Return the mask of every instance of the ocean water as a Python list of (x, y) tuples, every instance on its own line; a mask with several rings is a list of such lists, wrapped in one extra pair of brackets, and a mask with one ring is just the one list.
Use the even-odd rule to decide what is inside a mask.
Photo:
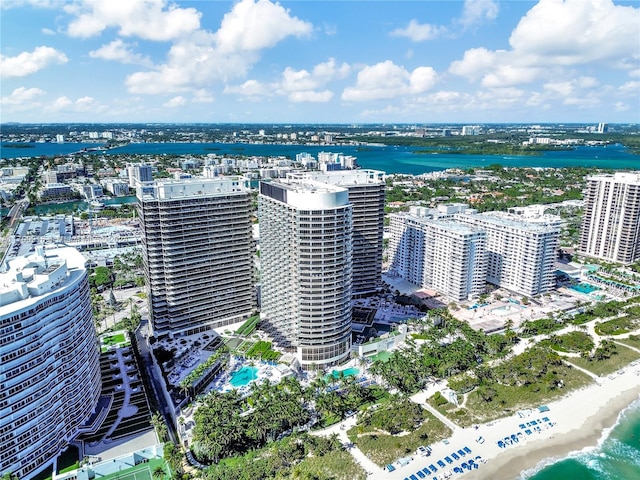
[[(469, 155), (452, 154), (436, 150), (429, 153), (413, 153), (419, 150), (425, 151), (425, 147), (379, 146), (331, 146), (222, 143), (133, 143), (128, 145), (107, 151), (106, 154), (173, 154), (177, 155), (190, 154), (216, 154), (254, 156), (286, 156), (293, 159), (297, 153), (306, 152), (316, 157), (319, 151), (339, 152), (357, 157), (358, 164), (363, 168), (382, 170), (388, 173), (419, 174), (453, 168), (485, 167), (492, 164), (516, 167), (585, 167), (619, 169), (640, 169), (640, 156), (632, 154), (623, 145), (592, 146), (582, 146), (566, 151), (545, 151), (539, 156)], [(79, 151), (96, 144), (71, 143), (61, 144), (34, 143), (32, 148), (19, 149), (11, 148), (0, 148), (0, 157), (5, 158), (13, 158), (22, 156), (57, 155)]]
[(610, 429), (605, 430), (597, 446), (570, 454), (567, 458), (554, 460), (550, 459), (542, 463), (542, 468), (538, 467), (530, 471), (524, 471), (520, 479), (534, 480), (640, 480), (640, 398), (621, 413), (616, 424)]

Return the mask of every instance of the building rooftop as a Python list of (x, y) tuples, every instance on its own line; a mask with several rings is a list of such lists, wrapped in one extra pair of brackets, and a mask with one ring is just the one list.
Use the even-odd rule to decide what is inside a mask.
[(210, 178), (200, 177), (185, 179), (171, 179), (140, 183), (136, 184), (136, 195), (139, 200), (143, 201), (165, 201), (221, 195), (227, 195), (237, 193), (244, 193), (249, 191), (249, 180), (241, 176), (220, 177)]
[(0, 274), (0, 317), (36, 302), (37, 298), (48, 293), (54, 293), (79, 277), (85, 269), (85, 258), (74, 248), (66, 247), (47, 249), (39, 245), (34, 253), (18, 257), (8, 261), (3, 266), (3, 270)]

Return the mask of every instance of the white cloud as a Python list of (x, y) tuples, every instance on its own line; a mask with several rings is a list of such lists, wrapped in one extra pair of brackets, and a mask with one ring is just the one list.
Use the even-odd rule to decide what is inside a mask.
[(243, 84), (234, 86), (235, 85), (229, 85), (225, 86), (223, 93), (230, 94), (237, 94), (250, 97), (267, 96), (271, 95), (272, 91), (269, 86), (258, 81), (253, 79), (251, 80), (246, 80)]
[(288, 67), (282, 72), (282, 79), (278, 87), (286, 93), (292, 92), (316, 90), (324, 86), (331, 81), (335, 79), (345, 78), (350, 73), (350, 66), (345, 63), (337, 65), (335, 59), (331, 58), (326, 62), (318, 64), (310, 72), (304, 69), (298, 70)]
[(541, 63), (563, 65), (575, 65), (598, 61), (606, 61), (611, 62), (638, 55), (638, 25), (640, 25), (640, 9), (628, 6), (614, 5), (611, 0), (540, 0), (520, 21), (512, 33), (509, 42), (514, 51), (521, 55), (529, 55), (533, 57), (530, 61)]
[(104, 30), (110, 27), (117, 28), (119, 35), (127, 37), (134, 36), (148, 40), (164, 41), (179, 38), (197, 30), (200, 26), (200, 14), (195, 8), (181, 8), (162, 0), (140, 0), (115, 2), (111, 0), (83, 0), (77, 3), (65, 6), (65, 10), (76, 17), (68, 26), (67, 33), (73, 37), (88, 38), (99, 34)]
[(41, 31), (43, 34), (52, 36), (57, 34), (56, 33), (54, 30), (47, 28), (43, 28)]
[(299, 103), (302, 102), (311, 102), (322, 103), (330, 101), (333, 96), (333, 92), (329, 90), (325, 90), (323, 91), (298, 91), (290, 93), (288, 97), (291, 102)]
[(629, 76), (632, 77), (640, 77), (640, 68), (632, 70), (631, 69), (628, 73)]
[(499, 11), (499, 7), (496, 1), (492, 0), (465, 0), (462, 14), (458, 21), (465, 29), (482, 22), (486, 20), (494, 20), (497, 16)]
[(182, 96), (177, 96), (172, 98), (168, 101), (163, 104), (164, 107), (171, 108), (176, 108), (184, 106), (187, 102), (185, 98)]
[(46, 108), (46, 110), (51, 112), (72, 113), (83, 113), (90, 112), (94, 114), (100, 113), (106, 111), (106, 106), (100, 104), (95, 98), (88, 96), (81, 97), (74, 101), (66, 96), (60, 96), (53, 103)]
[(134, 53), (132, 50), (133, 44), (127, 44), (120, 39), (116, 39), (111, 42), (100, 47), (99, 49), (89, 52), (89, 57), (115, 61), (126, 64), (139, 64), (148, 66), (153, 65), (149, 58), (139, 54)]
[(0, 104), (5, 105), (20, 105), (32, 103), (32, 102), (46, 93), (46, 92), (38, 88), (30, 88), (20, 87), (13, 90), (11, 94), (0, 99)]
[(270, 84), (266, 84), (253, 80), (249, 80), (240, 85), (227, 85), (223, 93), (240, 95), (254, 98), (271, 96), (275, 94), (286, 96), (293, 102), (327, 102), (333, 98), (333, 92), (325, 88), (327, 84), (337, 79), (345, 78), (352, 69), (347, 63), (339, 64), (331, 57), (328, 61), (315, 65), (310, 71), (305, 69), (297, 70), (287, 66), (282, 73), (280, 80)]
[(234, 5), (233, 9), (223, 17), (220, 29), (214, 33), (198, 30), (187, 37), (177, 41), (172, 45), (165, 63), (145, 72), (136, 72), (128, 76), (125, 82), (130, 93), (152, 94), (175, 93), (198, 89), (219, 81), (227, 82), (232, 79), (244, 77), (258, 60), (262, 49), (269, 48), (289, 36), (307, 36), (312, 30), (311, 24), (290, 16), (288, 10), (267, 0), (242, 0)]
[(48, 109), (49, 110), (56, 111), (60, 111), (66, 109), (72, 105), (73, 105), (73, 103), (68, 97), (64, 96), (57, 98), (54, 102)]
[(194, 92), (194, 97), (193, 95), (192, 101), (196, 103), (211, 103), (215, 100), (214, 99), (213, 95), (208, 91), (204, 89), (201, 89)]
[(616, 102), (615, 105), (615, 110), (618, 112), (623, 112), (629, 110), (629, 105), (622, 102)]
[(9, 57), (0, 55), (0, 71), (2, 77), (20, 77), (32, 74), (52, 64), (63, 64), (69, 62), (65, 54), (51, 47), (43, 46), (38, 46), (31, 52), (23, 52), (14, 57)]
[(394, 98), (398, 96), (421, 93), (433, 87), (438, 79), (435, 70), (430, 67), (419, 67), (410, 73), (403, 67), (394, 64), (390, 59), (371, 66), (364, 67), (358, 74), (355, 87), (346, 87), (341, 98), (346, 101), (363, 101)]
[(620, 86), (618, 89), (621, 93), (626, 94), (633, 94), (637, 96), (640, 96), (640, 81), (629, 81)]
[[(540, 0), (519, 22), (510, 37), (511, 51), (500, 50), (492, 51), (481, 47), (467, 50), (461, 60), (452, 62), (448, 72), (465, 77), (472, 81), (480, 81), (484, 87), (509, 86), (532, 82), (541, 78), (552, 79), (565, 74), (565, 68), (592, 63), (604, 63), (617, 68), (630, 69), (640, 56), (638, 37), (638, 25), (640, 21), (640, 9), (627, 6), (614, 5), (611, 0)], [(585, 77), (580, 86), (587, 89), (594, 85), (595, 78)]]
[(405, 28), (399, 28), (390, 32), (390, 36), (399, 37), (404, 37), (408, 38), (414, 42), (418, 42), (433, 39), (446, 33), (447, 31), (446, 27), (428, 24), (421, 24), (413, 18)]
[(574, 92), (574, 87), (573, 82), (567, 81), (562, 82), (550, 82), (543, 85), (543, 88), (548, 91), (562, 96), (564, 97), (569, 95)]
[(216, 32), (215, 37), (218, 49), (222, 52), (257, 51), (274, 46), (288, 36), (304, 37), (310, 35), (312, 31), (312, 25), (295, 17), (290, 16), (289, 11), (277, 3), (275, 4), (267, 0), (242, 0), (235, 5), (231, 11), (224, 15), (220, 29)]

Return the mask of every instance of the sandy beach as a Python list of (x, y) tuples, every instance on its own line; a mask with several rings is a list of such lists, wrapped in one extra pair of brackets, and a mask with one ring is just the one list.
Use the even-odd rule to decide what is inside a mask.
[[(479, 462), (479, 468), (460, 474), (453, 474), (452, 478), (460, 478), (466, 480), (511, 480), (519, 478), (522, 471), (535, 468), (541, 461), (553, 458), (564, 458), (571, 452), (597, 446), (604, 429), (614, 426), (620, 412), (640, 396), (640, 367), (626, 367), (623, 373), (599, 378), (598, 382), (576, 391), (558, 400), (548, 403), (549, 411), (541, 413), (536, 409), (523, 418), (515, 414), (475, 428), (456, 428), (447, 442), (433, 443), (431, 455), (426, 458), (413, 454), (413, 460), (406, 466), (397, 468), (394, 472), (388, 472), (377, 467), (368, 469), (371, 478), (383, 480), (390, 479), (403, 479), (430, 465), (438, 467), (436, 474), (430, 474), (425, 478), (430, 480), (436, 475), (442, 479), (442, 473), (480, 455), (485, 462)], [(437, 462), (467, 446), (472, 452), (443, 468)], [(501, 449), (496, 442), (512, 435), (516, 435), (519, 441)], [(534, 421), (542, 426), (538, 432), (533, 426), (522, 429), (519, 425)], [(484, 441), (479, 444), (478, 437), (483, 437)], [(532, 434), (526, 435), (525, 430), (530, 430)]]

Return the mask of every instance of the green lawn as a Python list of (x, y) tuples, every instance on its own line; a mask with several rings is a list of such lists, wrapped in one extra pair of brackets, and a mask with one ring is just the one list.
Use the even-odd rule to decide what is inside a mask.
[(466, 427), (487, 422), (511, 415), (520, 409), (535, 407), (560, 397), (575, 389), (580, 388), (592, 382), (589, 376), (573, 368), (566, 366), (553, 367), (557, 374), (557, 379), (564, 382), (564, 388), (551, 388), (547, 385), (541, 384), (536, 384), (524, 386), (507, 386), (496, 383), (491, 384), (489, 388), (495, 390), (495, 395), (491, 401), (485, 401), (477, 392), (477, 388), (466, 394), (466, 403), (464, 408), (456, 408), (450, 404), (437, 408), (441, 413), (460, 426)]
[(625, 347), (617, 345), (617, 353), (607, 359), (598, 361), (591, 361), (581, 358), (567, 358), (565, 360), (589, 371), (599, 376), (607, 375), (616, 371), (626, 366), (633, 361), (640, 358), (640, 353)]
[(124, 333), (120, 333), (116, 334), (102, 337), (102, 340), (103, 344), (108, 345), (114, 345), (125, 342), (126, 340)]
[(316, 457), (307, 457), (299, 464), (294, 467), (294, 474), (298, 474), (296, 478), (321, 479), (350, 480), (365, 480), (367, 476), (366, 473), (358, 463), (356, 463), (352, 455), (345, 451), (332, 451), (322, 456)]
[(633, 347), (637, 349), (640, 349), (640, 336), (636, 335), (633, 335), (628, 338), (624, 339), (616, 339), (616, 343), (617, 342)]
[(377, 430), (370, 426), (357, 425), (348, 431), (349, 438), (368, 458), (381, 467), (415, 451), (418, 446), (433, 444), (451, 435), (451, 430), (425, 409), (423, 413), (424, 422), (419, 428), (405, 435), (391, 435), (385, 432)]

